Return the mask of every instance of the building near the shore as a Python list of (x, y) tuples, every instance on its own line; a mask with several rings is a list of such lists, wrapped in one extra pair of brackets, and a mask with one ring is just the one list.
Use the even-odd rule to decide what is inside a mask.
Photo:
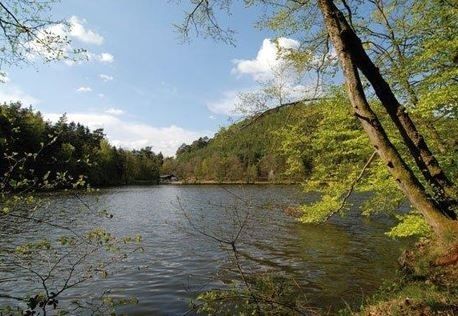
[(160, 183), (169, 183), (178, 181), (178, 177), (173, 174), (166, 174), (164, 175), (160, 175)]

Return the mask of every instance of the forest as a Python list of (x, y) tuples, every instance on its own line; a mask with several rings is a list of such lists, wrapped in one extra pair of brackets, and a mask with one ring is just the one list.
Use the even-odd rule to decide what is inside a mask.
[[(243, 183), (265, 182), (274, 183), (299, 183), (310, 180), (314, 173), (325, 165), (349, 164), (342, 167), (348, 171), (351, 165), (364, 164), (371, 153), (360, 149), (365, 147), (363, 133), (347, 111), (338, 111), (349, 102), (337, 86), (335, 91), (329, 95), (327, 100), (310, 103), (296, 103), (265, 115), (261, 118), (249, 118), (220, 129), (212, 138), (200, 138), (188, 145), (184, 144), (179, 147), (175, 157), (166, 158), (162, 167), (162, 173), (177, 175), (181, 181), (189, 183), (209, 182), (224, 183), (236, 182)], [(418, 113), (412, 112), (422, 123), (421, 129), (430, 135), (435, 149), (446, 163), (448, 171), (455, 177), (457, 172), (454, 158), (456, 154), (456, 132), (454, 119), (445, 117), (435, 122), (434, 129), (428, 130), (427, 120), (422, 120)], [(325, 114), (332, 112), (333, 116)], [(325, 154), (330, 155), (327, 160)]]
[[(127, 150), (114, 147), (109, 143), (101, 129), (92, 131), (79, 123), (69, 122), (64, 115), (55, 123), (47, 122), (39, 112), (30, 107), (25, 107), (18, 103), (0, 104), (0, 151), (3, 155), (0, 159), (0, 173), (5, 174), (14, 169), (14, 173), (10, 175), (14, 182), (5, 181), (5, 189), (9, 189), (13, 186), (19, 189), (26, 187), (46, 188), (40, 181), (45, 178), (47, 182), (55, 185), (46, 189), (62, 189), (69, 185), (64, 181), (54, 181), (60, 177), (72, 180), (80, 179), (94, 187), (134, 184), (157, 184), (159, 180), (159, 173), (163, 158), (162, 153), (156, 154), (148, 147), (138, 150)], [(18, 161), (27, 157), (32, 157), (19, 169), (13, 167)]]
[[(53, 19), (53, 1), (0, 0), (0, 79), (8, 86), (8, 71), (20, 73), (17, 67), (39, 62), (59, 64), (53, 71), (65, 69), (70, 81), (79, 76), (70, 98), (90, 103), (84, 110), (108, 117), (105, 90), (112, 93), (111, 101), (128, 100), (129, 112), (111, 108), (112, 134), (129, 132), (152, 146), (129, 150), (111, 145), (109, 132), (69, 121), (64, 113), (57, 122), (47, 121), (37, 108), (0, 99), (0, 121), (0, 315), (206, 314), (211, 315), (455, 315), (458, 310), (458, 8), (456, 1), (440, 0), (240, 0), (181, 0), (166, 9), (183, 18), (170, 25), (185, 47), (174, 50), (155, 23), (162, 23), (163, 13), (151, 19), (145, 8), (165, 9), (156, 2), (140, 2), (126, 9), (113, 1), (111, 15), (124, 13), (137, 23), (127, 23), (110, 36), (124, 36), (121, 44), (109, 46), (99, 31), (117, 29), (120, 17), (90, 31), (86, 20), (73, 16), (63, 21)], [(234, 98), (217, 104), (209, 102), (202, 113), (205, 90), (216, 85), (218, 66), (213, 55), (223, 56), (231, 65), (231, 80), (219, 82), (220, 87), (249, 78)], [(171, 125), (167, 128), (129, 121), (133, 116), (163, 125), (169, 115), (198, 127), (218, 118), (214, 115), (228, 115), (235, 121), (221, 125), (213, 136)], [(254, 59), (240, 59), (230, 55), (237, 50), (237, 37), (244, 46), (267, 33)], [(161, 146), (176, 146), (175, 138), (188, 139), (191, 134), (196, 140), (182, 144), (172, 158), (153, 152), (152, 138)], [(129, 27), (137, 27), (138, 37), (151, 39), (148, 30), (159, 30), (154, 41), (134, 41)], [(123, 66), (135, 60), (148, 62), (129, 74)], [(159, 186), (161, 175), (177, 176), (178, 182)], [(73, 47), (72, 38), (90, 46), (94, 51)], [(101, 48), (119, 48), (117, 58)], [(168, 84), (159, 74), (173, 80), (181, 89)], [(244, 23), (256, 12), (249, 31)], [(107, 18), (106, 7), (98, 8), (101, 18)], [(190, 122), (191, 114), (209, 117)], [(144, 50), (137, 48), (144, 44), (156, 44)], [(254, 56), (250, 46), (244, 54)]]

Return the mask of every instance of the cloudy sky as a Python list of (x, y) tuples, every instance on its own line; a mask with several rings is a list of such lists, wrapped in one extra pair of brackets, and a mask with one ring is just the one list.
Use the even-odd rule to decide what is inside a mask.
[[(54, 32), (67, 32), (72, 41), (72, 48), (87, 48), (89, 60), (81, 63), (62, 62), (43, 64), (38, 62), (33, 65), (4, 69), (7, 73), (7, 83), (0, 83), (0, 101), (20, 100), (26, 105), (31, 105), (51, 120), (55, 120), (65, 112), (69, 119), (83, 123), (92, 128), (103, 127), (110, 141), (116, 145), (131, 148), (137, 148), (150, 145), (154, 151), (172, 155), (180, 144), (205, 135), (212, 136), (220, 127), (228, 124), (228, 118), (232, 115), (238, 92), (252, 89), (258, 80), (269, 78), (271, 69), (278, 61), (278, 50), (270, 39), (273, 35), (253, 28), (257, 12), (253, 9), (235, 8), (230, 22), (238, 30), (244, 30), (236, 35), (237, 43), (234, 47), (208, 39), (197, 38), (183, 45), (172, 24), (182, 22), (184, 8), (173, 1), (159, 0), (116, 1), (106, 0), (66, 0), (54, 7), (53, 14), (56, 18), (66, 18), (71, 26), (70, 32), (55, 26)], [(292, 49), (298, 45), (293, 39), (282, 39), (281, 45)]]

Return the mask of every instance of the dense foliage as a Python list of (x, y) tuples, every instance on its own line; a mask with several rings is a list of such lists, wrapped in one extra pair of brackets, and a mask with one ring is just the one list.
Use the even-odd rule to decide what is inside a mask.
[[(175, 159), (167, 158), (163, 165), (163, 171), (176, 174), (185, 181), (245, 182), (264, 181), (278, 182), (282, 181), (301, 182), (306, 191), (321, 193), (322, 198), (316, 202), (301, 207), (301, 222), (323, 222), (335, 213), (343, 214), (350, 208), (350, 204), (345, 197), (353, 192), (370, 192), (361, 210), (365, 215), (384, 213), (390, 214), (400, 222), (390, 234), (394, 236), (408, 236), (412, 234), (426, 234), (428, 230), (421, 218), (414, 210), (411, 214), (399, 215), (399, 209), (406, 210), (405, 199), (392, 180), (382, 161), (374, 157), (370, 160), (373, 151), (365, 134), (356, 118), (350, 114), (349, 102), (342, 91), (338, 89), (330, 92), (323, 100), (306, 104), (301, 103), (286, 107), (257, 119), (248, 119), (221, 130), (211, 139), (198, 139), (190, 145), (182, 145), (178, 151)], [(421, 130), (427, 136), (434, 134), (438, 141), (432, 143), (435, 152), (452, 179), (457, 179), (458, 173), (455, 158), (457, 154), (456, 141), (458, 137), (457, 121), (453, 118), (443, 117), (435, 121), (434, 130), (429, 129), (427, 121), (422, 121)], [(402, 155), (407, 156), (407, 149), (403, 146), (394, 126), (385, 118), (384, 123), (389, 127), (388, 131), (401, 149)], [(374, 108), (381, 107), (374, 101)], [(363, 168), (370, 159), (368, 166)]]
[[(298, 182), (303, 180), (309, 168), (307, 158), (303, 156), (291, 158), (280, 150), (282, 138), (278, 133), (287, 126), (299, 126), (306, 108), (303, 104), (298, 105), (266, 116), (258, 120), (245, 120), (220, 130), (212, 139), (201, 138), (188, 145), (184, 144), (177, 150), (176, 159), (169, 158), (165, 160), (162, 169), (164, 173), (174, 173), (182, 180), (188, 182), (239, 182), (243, 183), (266, 182)], [(293, 162), (298, 164), (299, 172), (288, 172), (292, 159), (297, 159)]]
[[(68, 122), (64, 114), (55, 124), (45, 120), (40, 113), (35, 111), (31, 108), (22, 107), (20, 103), (0, 104), (0, 174), (5, 174), (11, 167), (16, 158), (24, 155), (40, 155), (39, 162), (34, 159), (29, 159), (25, 167), (14, 171), (13, 178), (27, 180), (28, 182), (45, 177), (48, 182), (55, 179), (61, 174), (65, 173), (67, 177), (84, 181), (94, 186), (100, 186), (139, 183), (157, 183), (159, 178), (159, 169), (163, 159), (162, 154), (155, 154), (150, 147), (132, 151), (118, 148), (111, 146), (100, 129), (92, 131), (78, 123)], [(14, 183), (8, 183), (5, 185), (17, 185)], [(32, 184), (24, 183), (24, 186)]]
[[(281, 37), (298, 38), (301, 43), (299, 48), (286, 56), (301, 71), (318, 72), (317, 90), (328, 91), (324, 77), (334, 84), (342, 74), (347, 84), (347, 96), (338, 91), (323, 93), (323, 101), (286, 107), (270, 115), (248, 119), (222, 130), (212, 139), (202, 138), (179, 148), (176, 159), (170, 158), (164, 161), (149, 148), (131, 152), (110, 147), (101, 130), (90, 131), (83, 126), (66, 122), (65, 117), (55, 124), (45, 122), (40, 114), (14, 104), (1, 106), (1, 131), (0, 138), (2, 190), (25, 190), (35, 186), (43, 188), (59, 186), (60, 179), (68, 179), (77, 186), (87, 181), (97, 185), (103, 185), (157, 180), (161, 163), (163, 173), (176, 174), (184, 181), (241, 182), (303, 182), (305, 190), (321, 193), (316, 201), (299, 208), (299, 219), (305, 223), (323, 222), (336, 213), (344, 214), (350, 205), (348, 198), (354, 191), (366, 192), (362, 213), (368, 215), (383, 212), (397, 218), (399, 222), (388, 234), (392, 236), (429, 235), (432, 228), (442, 242), (456, 242), (457, 224), (456, 220), (457, 144), (458, 135), (457, 114), (457, 6), (453, 1), (431, 0), (308, 1), (286, 0), (280, 1), (244, 0), (246, 6), (260, 5), (267, 7), (258, 25), (269, 29)], [(9, 64), (18, 63), (31, 53), (40, 55), (46, 60), (67, 58), (68, 52), (57, 47), (67, 43), (65, 38), (39, 38), (40, 23), (21, 24), (18, 20), (40, 22), (35, 13), (28, 20), (27, 13), (40, 11), (25, 11), (17, 17), (2, 5), (3, 20), (9, 27), (3, 28), (3, 56)], [(258, 295), (255, 284), (247, 279), (238, 259), (236, 242), (246, 223), (236, 219), (233, 223), (241, 223), (236, 238), (226, 241), (198, 230), (203, 235), (231, 247), (236, 265), (243, 282), (242, 292), (237, 286), (233, 292), (245, 294), (234, 300), (231, 291), (220, 292), (210, 291), (199, 298), (204, 301), (203, 310), (213, 313), (221, 312), (221, 298), (229, 297), (229, 311), (234, 310), (234, 301), (240, 303), (243, 311), (262, 314), (264, 293), (277, 292), (275, 287), (258, 282), (262, 292)], [(190, 0), (191, 8), (179, 29), (186, 35), (195, 30), (202, 30), (204, 35), (231, 42), (234, 32), (221, 28), (218, 23), (219, 11), (230, 11), (232, 0)], [(8, 219), (32, 208), (24, 200), (6, 197), (2, 203), (2, 216)], [(14, 254), (27, 255), (33, 250), (48, 250), (48, 244), (37, 241), (30, 247), (17, 248)], [(47, 295), (43, 300), (37, 296), (28, 302), (30, 307), (38, 302), (45, 306), (58, 304), (54, 295)], [(105, 232), (97, 230), (88, 235), (96, 241), (112, 239)], [(281, 306), (294, 311), (280, 299)], [(44, 45), (48, 50), (33, 49)], [(34, 34), (40, 41), (30, 41)], [(335, 76), (339, 64), (341, 72)], [(36, 218), (24, 218), (37, 222)], [(282, 283), (274, 279), (274, 285)]]

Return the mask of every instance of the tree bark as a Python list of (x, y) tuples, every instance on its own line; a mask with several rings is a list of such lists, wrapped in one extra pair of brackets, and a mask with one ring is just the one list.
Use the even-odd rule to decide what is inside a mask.
[(439, 236), (443, 236), (453, 222), (446, 217), (436, 203), (428, 195), (422, 185), (402, 158), (397, 150), (391, 142), (379, 120), (367, 101), (358, 71), (357, 65), (354, 54), (351, 53), (352, 49), (352, 42), (349, 42), (345, 35), (346, 28), (342, 23), (340, 15), (341, 13), (335, 6), (332, 0), (318, 0), (319, 6), (324, 18), (326, 27), (338, 55), (343, 71), (349, 96), (355, 116), (359, 119), (372, 144), (384, 163), (386, 164), (390, 173), (413, 206), (422, 213), (428, 223)]
[[(417, 129), (414, 123), (408, 114), (398, 101), (390, 87), (381, 74), (380, 71), (372, 61), (364, 49), (361, 41), (350, 26), (341, 12), (332, 1), (328, 1), (331, 10), (335, 13), (334, 16), (340, 27), (340, 38), (348, 45), (348, 53), (352, 58), (356, 66), (361, 71), (371, 84), (376, 94), (392, 120), (398, 129), (404, 141), (422, 174), (426, 180), (438, 194), (442, 198), (452, 201), (455, 194), (455, 189), (453, 183), (449, 180), (433, 154), (429, 148), (424, 138)], [(449, 216), (457, 217), (453, 212), (449, 212)]]

